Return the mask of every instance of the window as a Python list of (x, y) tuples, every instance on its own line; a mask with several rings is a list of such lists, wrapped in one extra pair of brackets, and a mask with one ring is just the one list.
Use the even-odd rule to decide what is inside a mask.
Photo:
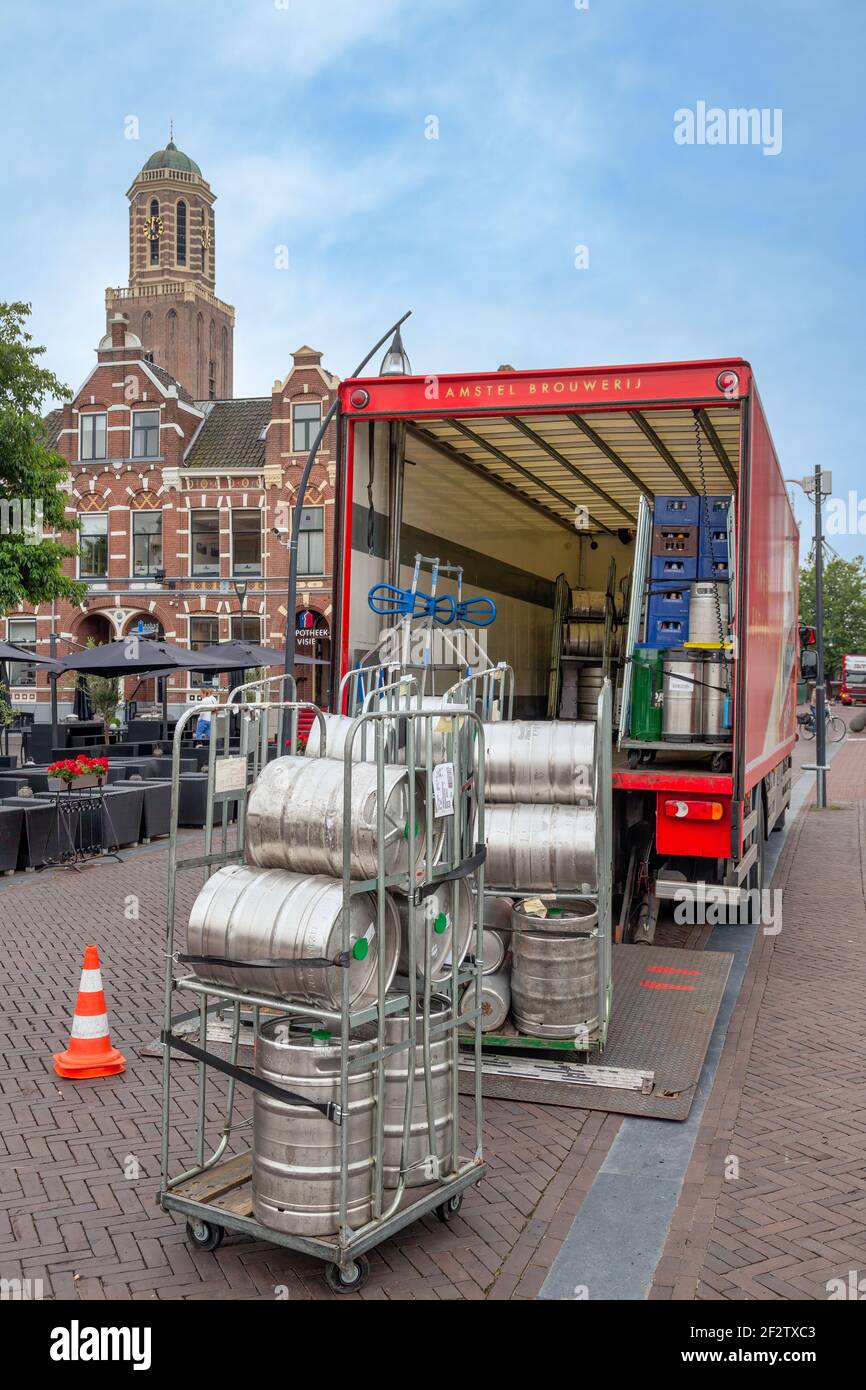
[(216, 365), (214, 360), (210, 359), (208, 363), (208, 400), (216, 400)]
[[(219, 623), (217, 615), (200, 615), (189, 618), (189, 641), (190, 649), (194, 651), (207, 647), (218, 642), (219, 638)], [(193, 688), (199, 687), (203, 684), (217, 684), (220, 678), (212, 673), (201, 673), (192, 671), (190, 675), (190, 684)]]
[(261, 618), (257, 616), (248, 616), (232, 615), (231, 620), (231, 639), (253, 643), (257, 645), (261, 643)]
[(311, 507), (303, 509), (300, 525), (298, 552), (298, 573), (305, 575), (319, 575), (324, 573), (324, 507)]
[(232, 574), (240, 576), (260, 576), (262, 572), (261, 556), (262, 552), (261, 529), (261, 510), (244, 510), (238, 509), (231, 512), (232, 542)]
[(177, 203), (176, 214), (176, 259), (178, 266), (186, 266), (186, 239), (187, 211), (185, 202), (182, 200)]
[(220, 571), (219, 511), (213, 510), (199, 510), (191, 509), (191, 543), (192, 575), (196, 576), (207, 575), (218, 576)]
[(137, 511), (132, 513), (133, 529), (133, 576), (150, 576), (162, 568), (162, 513), (154, 511)]
[(81, 578), (107, 578), (108, 566), (108, 514), (91, 512), (80, 514), (79, 545), (80, 549), (79, 574)]
[[(27, 648), (36, 647), (36, 620), (28, 618), (8, 620), (8, 641), (15, 645)], [(28, 662), (10, 662), (8, 668), (10, 687), (36, 687), (36, 665)]]
[(82, 461), (106, 458), (107, 416), (103, 413), (89, 413), (80, 416), (80, 445), (79, 456)]
[[(150, 245), (150, 265), (159, 265), (159, 236), (151, 236)], [(153, 199), (150, 204), (150, 216), (152, 219), (159, 218), (160, 214), (158, 200)], [(153, 223), (154, 229), (157, 224)]]
[(160, 435), (159, 414), (158, 410), (133, 411), (132, 450), (132, 458), (158, 458), (160, 451)]
[(314, 439), (321, 423), (321, 402), (299, 402), (293, 407), (292, 451), (298, 453), (309, 453)]

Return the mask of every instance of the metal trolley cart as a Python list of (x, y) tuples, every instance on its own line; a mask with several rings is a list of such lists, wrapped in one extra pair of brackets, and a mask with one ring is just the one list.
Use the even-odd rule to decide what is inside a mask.
[[(336, 1293), (359, 1290), (368, 1276), (367, 1251), (429, 1211), (448, 1222), (459, 1209), (465, 1189), (482, 1179), (480, 984), (484, 858), (484, 741), (481, 721), (471, 709), (378, 709), (360, 713), (351, 723), (340, 762), (326, 758), (326, 719), (317, 707), (292, 701), (268, 701), (266, 680), (248, 703), (232, 703), (214, 710), (208, 768), (208, 806), (204, 852), (182, 856), (178, 836), (181, 736), (195, 709), (186, 710), (175, 730), (167, 910), (160, 1206), (186, 1216), (189, 1241), (199, 1249), (214, 1249), (229, 1229), (325, 1260), (327, 1282)], [(295, 774), (316, 784), (342, 779), (342, 847), (323, 834), (315, 850), (340, 861), (330, 880), (337, 895), (335, 955), (309, 960), (300, 935), (285, 959), (251, 960), (247, 951), (185, 957), (176, 943), (177, 873), (198, 870), (206, 880), (201, 896), (219, 891), (216, 876), (250, 872), (260, 851), (264, 778)], [(332, 1125), (332, 1229), (313, 1233), (263, 1221), (256, 1213), (257, 1122), (237, 1113), (237, 1087), (252, 1088), (254, 1106), (268, 1107), (269, 1123)], [(282, 1024), (312, 1039), (330, 1039), (334, 1084), (329, 1098), (302, 1094), (263, 1074), (259, 1054)], [(290, 720), (293, 748), (299, 711), (311, 709), (319, 734), (319, 756), (267, 762), (269, 724)], [(474, 1143), (462, 1153), (458, 1129), (460, 1049), (458, 1034), (474, 1033)], [(198, 1086), (192, 1126), (172, 1101), (172, 1068), (177, 1052), (198, 1063)], [(371, 1136), (361, 1171), (371, 1174), (359, 1218), (356, 1108), (359, 1081), (370, 1081)], [(271, 987), (278, 970), (312, 971), (339, 977), (329, 999)], [(375, 944), (376, 961), (362, 995), (350, 993), (350, 967)], [(227, 1059), (208, 1050), (207, 1021), (217, 1014), (228, 1026)], [(256, 1038), (256, 1067), (239, 1066), (242, 1031), (251, 1024)], [(193, 1160), (179, 1172), (171, 1151), (187, 1133)], [(371, 927), (359, 938), (352, 913), (364, 894)], [(274, 801), (277, 817), (304, 818), (299, 800)], [(399, 902), (399, 966), (387, 946)], [(197, 995), (199, 1008), (176, 1013), (177, 993)], [(207, 1083), (212, 1068), (228, 1076), (222, 1098)], [(227, 752), (231, 719), (240, 723), (240, 750)], [(276, 854), (291, 856), (291, 830), (276, 839)], [(258, 970), (259, 988), (229, 982), (238, 970), (244, 980)], [(198, 1018), (198, 1043), (187, 1041), (182, 1028)], [(358, 797), (371, 817), (356, 834)], [(434, 967), (436, 945), (449, 940), (449, 953)], [(401, 723), (401, 738), (392, 739), (394, 720)], [(387, 760), (398, 743), (399, 766)]]
[[(555, 1038), (518, 1032), (509, 1022), (506, 1030), (484, 1033), (483, 1048), (488, 1055), (488, 1065), (493, 1054), (501, 1049), (538, 1050), (585, 1054), (592, 1052), (602, 1053), (606, 1045), (613, 999), (612, 944), (612, 695), (610, 679), (605, 679), (599, 698), (593, 779), (593, 801), (596, 813), (595, 866), (596, 889), (593, 893), (577, 887), (549, 892), (534, 893), (513, 885), (497, 884), (484, 889), (488, 896), (518, 898), (537, 897), (549, 903), (581, 897), (594, 901), (597, 907), (597, 923), (591, 934), (597, 943), (598, 963), (598, 1027), (594, 1037)], [(465, 1036), (464, 1044), (472, 1040)]]

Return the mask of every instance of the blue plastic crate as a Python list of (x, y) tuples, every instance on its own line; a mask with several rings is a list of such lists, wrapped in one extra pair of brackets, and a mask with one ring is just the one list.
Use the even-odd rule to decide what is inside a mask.
[(695, 496), (662, 495), (654, 497), (653, 508), (653, 517), (655, 525), (698, 525), (700, 517), (700, 498)]
[(648, 620), (646, 641), (650, 646), (659, 648), (664, 647), (678, 646), (688, 640), (689, 625), (687, 616), (675, 618), (667, 617)]
[(726, 529), (731, 495), (714, 495), (701, 499), (701, 512), (700, 517), (702, 529), (705, 525), (705, 520), (708, 516), (711, 527), (716, 528)]
[(726, 529), (716, 526), (711, 529), (708, 537), (706, 528), (701, 529), (698, 554), (699, 558), (707, 556), (717, 560), (728, 560), (728, 538)]
[(652, 556), (651, 561), (651, 569), (650, 576), (652, 581), (664, 581), (672, 586), (679, 583), (684, 583), (695, 580), (698, 576), (698, 560), (696, 556)]
[(688, 618), (689, 608), (691, 585), (684, 585), (674, 589), (666, 588), (650, 593), (648, 605), (648, 618), (651, 625), (658, 619), (675, 618)]
[(730, 566), (728, 557), (726, 553), (724, 557), (701, 555), (698, 560), (698, 572), (697, 577), (700, 581), (711, 580), (722, 582), (730, 578)]

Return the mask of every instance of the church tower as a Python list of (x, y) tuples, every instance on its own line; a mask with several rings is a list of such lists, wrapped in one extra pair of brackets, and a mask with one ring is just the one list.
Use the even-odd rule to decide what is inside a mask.
[(215, 196), (197, 164), (170, 140), (166, 147), (150, 156), (129, 189), (129, 285), (105, 290), (108, 323), (117, 312), (127, 315), (130, 330), (140, 338), (145, 354), (166, 371), (196, 400), (231, 399), (233, 392), (233, 346), (234, 308), (215, 296)]

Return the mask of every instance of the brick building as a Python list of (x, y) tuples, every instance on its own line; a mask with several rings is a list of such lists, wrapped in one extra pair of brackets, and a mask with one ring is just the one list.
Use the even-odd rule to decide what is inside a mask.
[[(52, 413), (47, 422), (52, 444), (69, 463), (67, 515), (78, 519), (79, 558), (68, 563), (68, 572), (88, 582), (88, 596), (80, 608), (64, 603), (19, 609), (2, 622), (6, 639), (48, 653), (53, 632), (60, 657), (92, 638), (105, 642), (139, 630), (193, 649), (239, 636), (281, 649), (285, 635), (288, 549), (276, 529), (287, 527), (308, 448), (336, 392), (338, 380), (322, 367), (320, 352), (305, 346), (295, 351), (287, 374), (274, 381), (270, 396), (231, 398), (232, 310), (213, 297), (213, 237), (198, 265), (178, 266), (178, 207), (186, 202), (186, 259), (190, 260), (190, 236), (205, 215), (211, 228), (213, 196), (194, 163), (171, 145), (149, 159), (130, 190), (130, 288), (109, 293), (108, 330), (96, 349), (96, 361), (72, 401)], [(295, 617), (296, 651), (327, 663), (330, 650), (336, 428), (323, 441), (307, 492), (299, 556), (299, 610)], [(48, 678), (24, 663), (10, 668), (10, 692), (14, 707), (33, 711), (39, 723), (51, 717)], [(159, 203), (158, 248), (159, 266), (149, 264), (151, 239), (141, 235), (144, 192)], [(323, 699), (327, 694), (327, 665), (299, 669), (300, 698)], [(199, 679), (184, 672), (170, 678), (169, 703), (176, 712), (195, 697)], [(154, 684), (126, 680), (124, 696), (146, 701), (156, 697)], [(60, 685), (59, 716), (72, 711), (74, 678), (68, 676)], [(204, 358), (199, 353), (198, 324), (210, 305)], [(215, 379), (229, 394), (217, 400), (200, 387)], [(210, 357), (211, 323), (218, 347)]]

